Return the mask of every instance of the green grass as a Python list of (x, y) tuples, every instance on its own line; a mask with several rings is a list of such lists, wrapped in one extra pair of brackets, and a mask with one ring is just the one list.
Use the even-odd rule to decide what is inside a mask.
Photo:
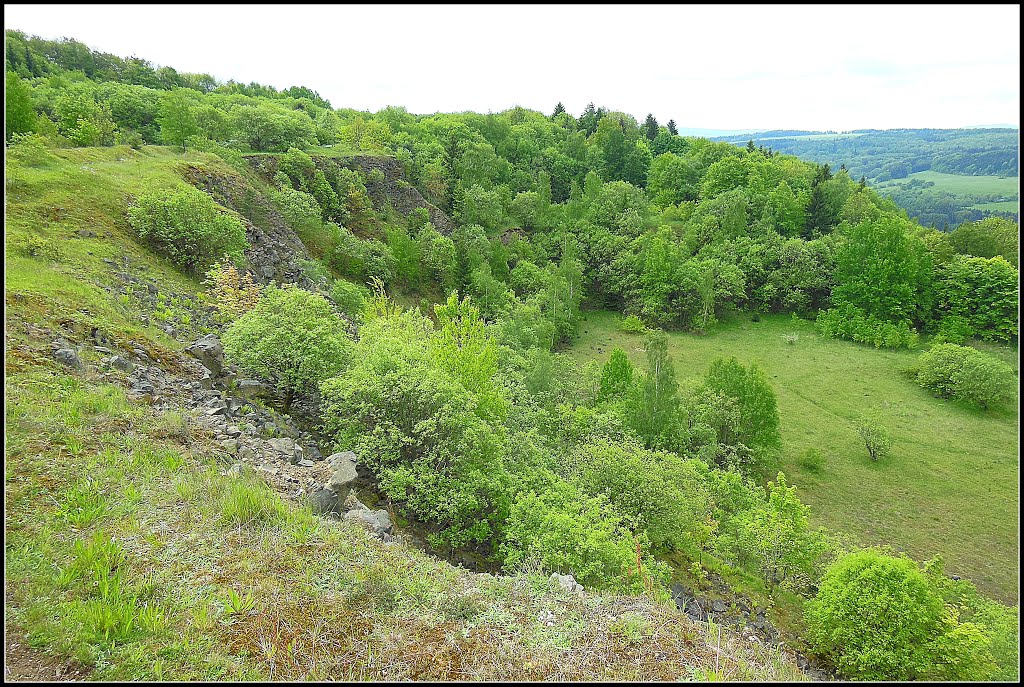
[[(1018, 600), (1018, 418), (1015, 406), (986, 411), (962, 403), (935, 398), (901, 373), (919, 354), (911, 351), (888, 351), (818, 336), (811, 322), (770, 315), (755, 323), (743, 313), (704, 336), (671, 332), (669, 346), (679, 379), (702, 376), (715, 357), (736, 356), (743, 364), (757, 360), (769, 376), (777, 394), (783, 444), (782, 467), (812, 510), (813, 521), (854, 536), (865, 544), (889, 544), (922, 561), (940, 553), (946, 561), (948, 572), (971, 578), (981, 590), (1005, 602), (1014, 603)], [(568, 352), (580, 362), (592, 359), (605, 363), (615, 345), (623, 348), (636, 366), (643, 367), (642, 335), (618, 330), (619, 315), (592, 311), (581, 327), (581, 336)], [(891, 457), (872, 465), (852, 423), (863, 411), (881, 409), (890, 425), (894, 443)], [(824, 456), (820, 473), (798, 466), (810, 448), (818, 448)], [(1015, 353), (1004, 348), (1001, 357), (1016, 364)], [(797, 333), (797, 342), (787, 345), (784, 336)]]
[(934, 182), (934, 190), (947, 192), (956, 195), (995, 195), (1007, 197), (1013, 197), (1018, 195), (1019, 187), (1019, 177), (979, 176), (972, 176), (941, 173), (930, 171), (922, 171), (910, 175), (905, 179), (895, 180), (878, 185), (879, 187), (900, 185), (904, 185), (914, 179)]
[(999, 202), (981, 203), (970, 206), (972, 208), (984, 211), (988, 211), (1011, 212), (1015, 213), (1019, 212), (1019, 201), (1013, 200), (1015, 201), (1005, 201)]

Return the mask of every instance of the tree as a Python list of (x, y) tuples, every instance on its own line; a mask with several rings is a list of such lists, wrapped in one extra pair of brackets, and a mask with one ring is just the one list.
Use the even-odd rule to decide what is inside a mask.
[(193, 107), (189, 89), (177, 89), (164, 95), (160, 104), (160, 112), (158, 119), (162, 139), (166, 144), (180, 145), (184, 153), (186, 140), (200, 132)]
[(560, 114), (566, 111), (564, 106), (560, 100), (556, 105), (550, 119), (554, 120)]
[(36, 118), (33, 107), (30, 87), (16, 73), (8, 71), (6, 75), (5, 104), (5, 130), (6, 140), (10, 142), (14, 134), (31, 132), (34, 128)]
[(675, 448), (679, 422), (678, 383), (675, 378), (673, 365), (668, 353), (668, 339), (664, 332), (657, 331), (646, 337), (645, 346), (647, 369), (644, 377), (634, 384), (627, 399), (625, 420), (651, 448)]
[(826, 544), (821, 531), (812, 529), (808, 519), (810, 509), (798, 499), (795, 486), (788, 486), (784, 474), (779, 472), (774, 483), (769, 482), (765, 490), (767, 498), (757, 507), (743, 514), (739, 521), (737, 540), (741, 557), (754, 562), (759, 569), (765, 582), (773, 588), (790, 580), (798, 589), (812, 582), (816, 562), (825, 553)]
[(758, 463), (762, 463), (776, 456), (781, 447), (781, 440), (776, 397), (766, 374), (754, 361), (747, 369), (734, 356), (727, 359), (718, 358), (712, 363), (702, 385), (708, 391), (721, 394), (736, 401), (739, 416), (737, 436), (720, 436), (720, 443), (733, 446), (741, 444), (754, 451)]
[(964, 222), (949, 234), (949, 240), (956, 253), (979, 257), (990, 258), (1000, 255), (1017, 268), (1019, 257), (1019, 225), (1014, 221), (997, 217), (988, 217), (976, 222)]
[(867, 220), (848, 228), (842, 242), (836, 251), (835, 287), (832, 293), (833, 302), (839, 305), (848, 303), (858, 308), (869, 316), (892, 322), (923, 320), (931, 308), (932, 263), (923, 242), (907, 231), (907, 221), (891, 215), (884, 215), (876, 220)]
[(671, 118), (666, 125), (668, 130), (671, 135), (676, 136), (678, 135), (678, 132), (675, 121)]
[(602, 368), (600, 383), (600, 397), (605, 398), (611, 398), (622, 394), (629, 390), (633, 382), (634, 369), (624, 351), (616, 346), (611, 353), (609, 360)]
[(248, 373), (273, 380), (284, 393), (284, 411), (288, 412), (296, 395), (314, 388), (320, 382), (340, 372), (348, 362), (352, 345), (345, 332), (345, 322), (335, 313), (330, 304), (323, 296), (290, 285), (279, 289), (270, 284), (254, 308), (234, 322), (223, 335), (223, 343), (227, 358)]
[(659, 130), (659, 126), (657, 121), (653, 114), (649, 113), (646, 118), (644, 126), (646, 136), (649, 141), (654, 141), (658, 134)]
[(859, 417), (856, 421), (856, 429), (865, 446), (872, 461), (876, 461), (889, 455), (892, 444), (892, 440), (887, 427), (879, 413), (868, 413)]

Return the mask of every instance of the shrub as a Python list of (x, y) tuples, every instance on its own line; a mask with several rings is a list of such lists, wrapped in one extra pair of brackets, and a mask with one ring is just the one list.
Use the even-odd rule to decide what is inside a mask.
[(859, 417), (856, 421), (856, 429), (859, 435), (864, 442), (869, 455), (872, 461), (877, 461), (888, 455), (892, 445), (892, 441), (887, 428), (880, 415), (876, 413), (868, 413)]
[(295, 287), (277, 288), (270, 285), (254, 308), (234, 322), (223, 335), (225, 355), (247, 372), (276, 381), (285, 393), (285, 412), (290, 406), (294, 395), (341, 371), (348, 360), (351, 343), (344, 332), (346, 326), (324, 297)]
[(647, 328), (643, 321), (636, 315), (629, 315), (622, 320), (619, 325), (620, 330), (631, 333), (641, 333), (646, 332)]
[(798, 466), (803, 470), (814, 473), (819, 473), (823, 471), (825, 460), (825, 455), (820, 449), (811, 447), (801, 453), (797, 460)]
[(905, 321), (889, 322), (868, 315), (854, 306), (847, 304), (842, 306), (821, 311), (816, 320), (816, 326), (822, 335), (831, 338), (839, 338), (872, 345), (878, 348), (884, 347), (894, 349), (905, 347), (912, 350), (919, 345), (919, 334)]
[(813, 648), (833, 661), (844, 678), (866, 680), (909, 680), (922, 677), (984, 680), (992, 674), (995, 663), (972, 623), (959, 624), (949, 612), (939, 589), (912, 560), (885, 555), (875, 550), (862, 550), (845, 555), (831, 565), (823, 577), (816, 596), (805, 607), (809, 640)]
[(349, 281), (339, 279), (334, 282), (331, 293), (331, 298), (343, 313), (353, 319), (358, 319), (365, 306), (368, 293), (367, 289)]
[(917, 359), (917, 380), (919, 384), (941, 396), (961, 399), (976, 403), (986, 409), (992, 404), (1012, 399), (1016, 384), (1016, 378), (1012, 367), (994, 357), (972, 348), (944, 342), (934, 346)]
[(254, 308), (262, 295), (263, 288), (254, 282), (250, 273), (241, 273), (229, 262), (215, 262), (207, 272), (205, 280), (209, 287), (209, 294), (222, 322), (232, 321)]
[(941, 320), (939, 324), (937, 333), (934, 339), (936, 343), (946, 342), (960, 345), (975, 335), (976, 331), (967, 318), (956, 315), (949, 315)]
[(226, 255), (236, 263), (243, 261), (243, 252), (248, 246), (244, 224), (238, 217), (219, 208), (208, 194), (191, 187), (185, 187), (175, 191), (151, 190), (140, 195), (127, 211), (129, 223), (141, 239), (151, 241), (174, 262), (184, 268), (199, 273), (214, 260)]
[[(637, 573), (638, 548), (620, 516), (615, 513), (605, 496), (587, 496), (571, 485), (557, 481), (553, 486), (538, 494), (532, 492), (521, 496), (513, 506), (507, 522), (505, 542), (503, 546), (506, 567), (511, 568), (535, 559), (547, 570), (571, 574), (584, 585), (596, 587), (636, 591), (643, 589), (644, 583)], [(662, 576), (665, 569), (648, 558), (641, 564), (649, 575)], [(639, 559), (643, 559), (641, 542)]]

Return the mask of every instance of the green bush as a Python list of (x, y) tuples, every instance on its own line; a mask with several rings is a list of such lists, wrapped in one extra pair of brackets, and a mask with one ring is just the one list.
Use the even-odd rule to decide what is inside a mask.
[(647, 328), (643, 321), (636, 315), (629, 315), (622, 320), (619, 325), (620, 330), (631, 333), (641, 333), (646, 332)]
[(995, 664), (976, 626), (971, 623), (958, 623), (946, 607), (940, 589), (912, 560), (885, 555), (874, 550), (862, 550), (845, 555), (830, 566), (822, 579), (816, 597), (805, 606), (809, 640), (814, 650), (832, 660), (844, 678), (864, 680), (909, 680), (921, 678), (986, 680), (994, 674)]
[(897, 349), (904, 347), (913, 350), (919, 345), (919, 335), (906, 321), (890, 322), (868, 315), (856, 307), (847, 304), (820, 312), (816, 320), (816, 326), (822, 335), (831, 338), (839, 338), (872, 345), (877, 348)]
[(822, 473), (825, 462), (825, 455), (820, 449), (811, 447), (801, 453), (797, 460), (798, 466), (803, 470), (813, 473)]
[[(513, 506), (507, 522), (505, 542), (503, 546), (506, 567), (511, 568), (536, 559), (548, 570), (571, 574), (584, 585), (602, 588), (637, 591), (645, 585), (637, 573), (637, 547), (622, 518), (617, 514), (604, 496), (588, 496), (570, 484), (558, 482), (539, 494), (529, 493), (521, 496)], [(656, 565), (648, 556), (643, 573), (660, 578), (664, 573), (663, 565)]]
[(917, 380), (920, 385), (943, 397), (963, 399), (986, 408), (993, 404), (1012, 399), (1017, 382), (1013, 369), (1007, 364), (989, 355), (975, 349), (950, 343), (937, 344), (919, 357), (917, 363)]
[(945, 342), (960, 345), (975, 335), (976, 331), (967, 318), (956, 315), (949, 315), (942, 319), (939, 324), (937, 333), (934, 339), (935, 343), (941, 343)]
[(218, 207), (209, 195), (193, 187), (184, 187), (175, 191), (153, 190), (142, 193), (127, 210), (129, 223), (141, 239), (150, 241), (178, 265), (197, 274), (203, 272), (216, 260), (226, 255), (239, 265), (243, 259), (243, 252), (248, 246), (245, 228), (239, 217)]
[(270, 284), (254, 308), (237, 319), (224, 333), (223, 342), (226, 357), (246, 372), (275, 381), (285, 393), (285, 411), (289, 408), (295, 394), (313, 388), (321, 381), (341, 371), (347, 362), (352, 344), (344, 332), (346, 326), (324, 297), (295, 287), (276, 288)]
[(331, 298), (342, 312), (353, 319), (358, 319), (362, 313), (369, 293), (367, 289), (349, 281), (339, 279), (334, 282), (331, 292)]

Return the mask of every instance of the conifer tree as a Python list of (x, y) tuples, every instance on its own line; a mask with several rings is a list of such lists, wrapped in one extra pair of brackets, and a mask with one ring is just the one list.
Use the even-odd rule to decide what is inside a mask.
[(670, 134), (674, 135), (672, 136), (678, 135), (678, 131), (674, 120), (670, 119), (667, 124), (667, 128)]
[(645, 123), (645, 130), (648, 140), (652, 141), (657, 137), (659, 126), (657, 121), (653, 114), (649, 113), (646, 118)]

